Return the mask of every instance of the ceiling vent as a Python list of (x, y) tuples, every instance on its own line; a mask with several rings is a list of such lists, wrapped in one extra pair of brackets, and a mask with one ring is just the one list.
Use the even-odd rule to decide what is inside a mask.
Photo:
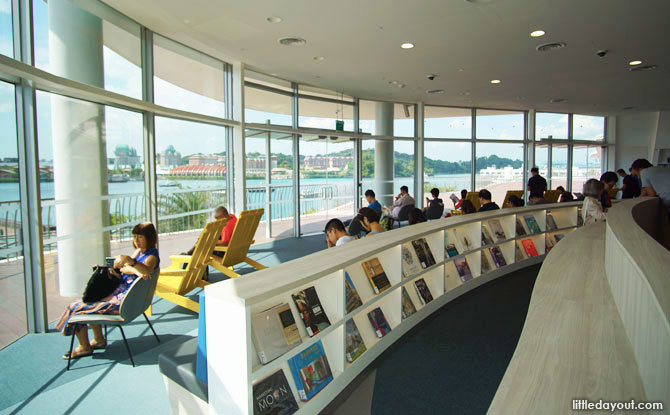
[(627, 107), (623, 107), (622, 110), (626, 111), (633, 110), (637, 109), (637, 107), (633, 106), (625, 106)]
[(433, 89), (431, 90), (427, 90), (426, 93), (431, 94), (441, 94), (445, 92), (443, 89)]
[(301, 38), (293, 37), (285, 37), (287, 38), (283, 38), (279, 39), (279, 43), (283, 45), (290, 46), (302, 46), (306, 44), (306, 40)]
[(561, 49), (565, 47), (566, 47), (566, 43), (562, 42), (557, 42), (555, 43), (547, 43), (539, 45), (535, 49), (541, 52), (542, 52)]
[(629, 71), (633, 72), (650, 71), (655, 69), (659, 66), (655, 65), (644, 65), (642, 66), (636, 66), (629, 68)]
[(550, 100), (550, 103), (562, 103), (567, 101), (567, 99), (563, 98), (555, 98)]

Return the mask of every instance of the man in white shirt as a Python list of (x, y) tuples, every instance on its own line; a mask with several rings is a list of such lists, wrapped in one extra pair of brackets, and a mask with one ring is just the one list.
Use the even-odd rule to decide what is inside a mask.
[(340, 246), (348, 242), (355, 240), (355, 238), (347, 234), (344, 224), (338, 219), (331, 219), (326, 225), (324, 232), (326, 235), (326, 240), (328, 248), (335, 246)]
[(390, 217), (397, 220), (400, 210), (404, 207), (410, 205), (415, 206), (415, 201), (412, 196), (409, 195), (407, 186), (401, 186), (400, 190), (400, 194), (397, 195), (393, 204), (393, 208)]

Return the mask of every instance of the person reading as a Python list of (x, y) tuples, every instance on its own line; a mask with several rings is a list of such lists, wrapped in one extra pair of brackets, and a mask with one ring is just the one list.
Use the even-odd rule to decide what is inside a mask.
[(376, 200), (376, 196), (374, 191), (370, 189), (367, 189), (364, 195), (368, 203), (367, 207), (375, 211), (379, 214), (381, 215), (382, 211), (382, 207), (380, 203)]
[(384, 231), (385, 229), (380, 225), (379, 220), (379, 216), (377, 212), (372, 209), (368, 207), (364, 207), (359, 209), (359, 213), (358, 217), (362, 227), (367, 232), (366, 236), (370, 236)]
[[(134, 281), (138, 278), (148, 279), (152, 277), (153, 271), (159, 266), (160, 262), (157, 246), (158, 235), (153, 224), (148, 221), (137, 225), (132, 229), (133, 243), (135, 250), (132, 255), (120, 255), (114, 258), (114, 267), (109, 269), (110, 275), (121, 280), (118, 287), (107, 297), (100, 301), (88, 303), (81, 301), (75, 301), (67, 307), (56, 324), (56, 328), (65, 336), (72, 335), (73, 330), (80, 344), (70, 353), (66, 353), (61, 357), (67, 360), (92, 355), (94, 349), (104, 349), (107, 345), (100, 325), (90, 324), (95, 338), (89, 342), (88, 324), (74, 323), (70, 324), (69, 321), (72, 316), (84, 314), (103, 314), (118, 315), (121, 303)], [(117, 268), (120, 272), (115, 271)]]
[(328, 248), (336, 246), (340, 246), (351, 241), (355, 240), (355, 238), (346, 233), (345, 226), (341, 220), (334, 218), (329, 221), (326, 225), (324, 232), (326, 236), (326, 241)]
[(495, 202), (492, 202), (492, 197), (491, 192), (483, 188), (478, 194), (479, 199), (481, 207), (480, 206), (479, 212), (501, 209)]
[(401, 209), (406, 206), (411, 205), (415, 205), (415, 201), (412, 196), (409, 195), (407, 186), (400, 186), (400, 193), (396, 196), (393, 204), (393, 208), (390, 215), (389, 215), (392, 219), (397, 220)]
[[(237, 220), (236, 216), (234, 214), (230, 214), (224, 206), (218, 206), (215, 210), (214, 216), (215, 220), (222, 220), (226, 222), (219, 238), (219, 239), (216, 243), (217, 246), (228, 246), (232, 236)], [(195, 249), (195, 245), (190, 249), (183, 255), (192, 255)], [(220, 257), (224, 256), (225, 252), (215, 251), (212, 254)], [(184, 270), (187, 264), (183, 264)]]
[(595, 179), (589, 179), (584, 183), (583, 190), (584, 200), (582, 208), (582, 213), (584, 220), (584, 226), (606, 220), (605, 214), (602, 206), (600, 200), (604, 187), (603, 183), (599, 180)]
[(609, 171), (602, 174), (600, 180), (603, 184), (603, 190), (601, 194), (600, 199), (601, 204), (604, 209), (610, 208), (612, 205), (611, 199), (609, 194), (609, 190), (613, 189), (618, 181), (618, 175), (614, 172)]
[(426, 203), (427, 207), (423, 209), (425, 210), (436, 205), (444, 206), (444, 204), (441, 198), (439, 198), (439, 194), (440, 192), (438, 188), (432, 188), (430, 191), (431, 195), (433, 199), (426, 197)]

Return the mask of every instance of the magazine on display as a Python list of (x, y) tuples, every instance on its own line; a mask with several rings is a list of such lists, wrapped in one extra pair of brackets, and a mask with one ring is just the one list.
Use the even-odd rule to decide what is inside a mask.
[(289, 305), (287, 303), (283, 303), (261, 312), (255, 315), (251, 318), (252, 332), (252, 337), (259, 359), (262, 364), (266, 364), (290, 350), (302, 342), (300, 336), (299, 332)]
[(516, 232), (517, 236), (522, 236), (527, 235), (527, 233), (521, 221), (520, 217), (517, 216), (516, 219)]
[(323, 309), (315, 289), (313, 286), (292, 295), (293, 299), (303, 321), (308, 335), (312, 337), (320, 332), (330, 326), (330, 322)]
[(491, 255), (496, 266), (498, 268), (502, 267), (507, 265), (504, 256), (502, 252), (498, 246), (494, 246), (494, 247), (489, 248)]
[(293, 395), (283, 370), (281, 369), (271, 375), (253, 385), (254, 415), (290, 415), (296, 412), (299, 408), (297, 403)]
[(413, 250), (410, 243), (406, 243), (401, 245), (401, 250), (402, 268), (403, 278), (409, 277), (421, 271), (421, 267), (413, 252)]
[(494, 242), (493, 238), (489, 229), (483, 222), (481, 227), (482, 237), (482, 246), (489, 245), (493, 244)]
[(368, 313), (368, 317), (376, 334), (377, 337), (380, 338), (384, 337), (388, 333), (392, 331), (390, 326), (387, 321), (380, 307), (378, 307)]
[(436, 262), (428, 244), (425, 238), (421, 238), (411, 242), (412, 246), (413, 246), (422, 268), (425, 269), (431, 266), (436, 264)]
[(528, 238), (521, 241), (524, 248), (525, 253), (530, 257), (537, 257), (538, 255), (536, 248), (532, 239)]
[(444, 236), (445, 253), (447, 257), (451, 257), (458, 256), (459, 254), (458, 250), (455, 245), (455, 243), (451, 242), (450, 239), (449, 232), (445, 230)]
[(546, 219), (546, 227), (548, 231), (558, 229), (557, 225), (551, 213), (547, 212)]
[(458, 229), (454, 229), (454, 234), (459, 242), (460, 242), (463, 249), (462, 250), (464, 251), (468, 251), (474, 248), (471, 241), (465, 233), (463, 230), (459, 231)]
[(346, 358), (349, 363), (351, 363), (354, 361), (367, 350), (364, 342), (359, 332), (353, 319), (351, 319), (346, 322), (345, 330), (346, 332)]
[(345, 285), (346, 307), (346, 313), (350, 313), (357, 308), (362, 305), (362, 301), (348, 273), (345, 270)]
[(499, 220), (497, 219), (493, 219), (489, 221), (490, 225), (497, 242), (500, 242), (507, 239), (506, 235)]
[(521, 241), (517, 241), (515, 251), (515, 262), (523, 261), (524, 260), (528, 258), (528, 257), (522, 244), (521, 245)]
[(425, 305), (433, 300), (432, 295), (424, 279), (419, 277), (414, 283), (415, 288), (420, 299), (423, 305)]
[(536, 221), (535, 217), (532, 215), (526, 215), (525, 214), (524, 219), (528, 227), (530, 234), (541, 233), (541, 230), (539, 226)]
[(460, 278), (463, 283), (473, 278), (471, 271), (466, 258), (460, 258), (453, 261), (455, 265)]
[(301, 400), (306, 402), (333, 380), (333, 377), (321, 339), (289, 360), (288, 359), (289, 366)]
[(492, 269), (487, 255), (486, 254), (485, 250), (481, 250), (481, 273), (483, 274), (488, 272)]
[(373, 258), (369, 260), (362, 263), (363, 268), (375, 293), (378, 294), (388, 289), (391, 285), (378, 258)]
[(405, 287), (402, 287), (401, 292), (402, 317), (402, 319), (406, 319), (417, 311)]

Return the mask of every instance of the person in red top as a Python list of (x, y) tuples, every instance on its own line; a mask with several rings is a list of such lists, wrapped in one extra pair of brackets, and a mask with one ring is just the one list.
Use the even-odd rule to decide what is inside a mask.
[[(220, 239), (216, 244), (218, 246), (227, 246), (229, 243), (233, 233), (237, 220), (236, 216), (234, 214), (230, 214), (225, 207), (221, 206), (216, 208), (215, 215), (215, 219), (220, 220), (224, 220), (226, 223), (222, 231)], [(223, 252), (213, 252), (217, 255), (223, 256)]]

